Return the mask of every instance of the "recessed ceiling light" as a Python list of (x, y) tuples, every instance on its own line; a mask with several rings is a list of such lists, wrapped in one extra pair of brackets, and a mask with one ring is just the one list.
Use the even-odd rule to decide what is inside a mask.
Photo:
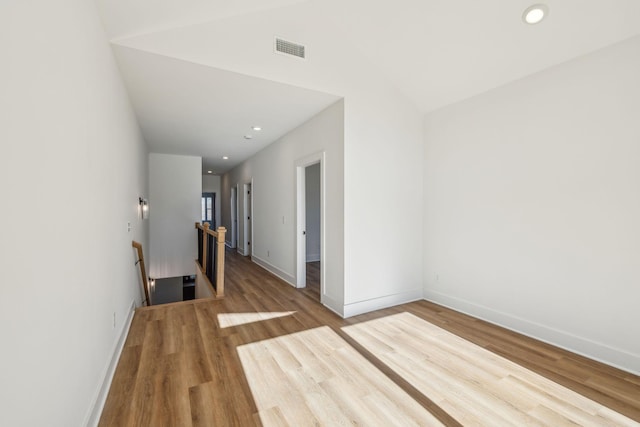
[(544, 4), (538, 4), (528, 7), (524, 12), (522, 18), (525, 23), (533, 25), (539, 23), (548, 15), (549, 11), (548, 6)]
[(227, 160), (230, 158), (227, 156), (223, 156), (223, 158), (222, 156), (223, 160)]
[(207, 172), (208, 174), (212, 174), (214, 172), (212, 170), (208, 170)]
[(250, 140), (251, 138), (252, 140), (252, 135), (244, 135), (244, 139)]
[(259, 126), (254, 126), (251, 128), (255, 131), (260, 131), (263, 129)]

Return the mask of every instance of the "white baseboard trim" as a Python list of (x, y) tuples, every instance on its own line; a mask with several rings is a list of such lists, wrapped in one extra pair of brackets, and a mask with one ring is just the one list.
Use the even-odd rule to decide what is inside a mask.
[(84, 426), (90, 426), (94, 427), (98, 425), (111, 385), (115, 371), (123, 349), (133, 318), (135, 311), (135, 300), (133, 300), (129, 309), (129, 312), (120, 332), (119, 337), (114, 346), (111, 358), (103, 373), (101, 384), (97, 391), (90, 408), (85, 418)]
[(353, 303), (345, 304), (343, 310), (344, 318), (346, 318), (373, 311), (397, 305), (411, 302), (423, 299), (423, 290), (420, 288), (400, 293)]
[(343, 305), (342, 303), (324, 294), (324, 295), (321, 296), (322, 304), (331, 311), (335, 313), (342, 318), (344, 318)]
[(462, 299), (431, 290), (425, 289), (424, 294), (424, 299), (483, 320), (488, 322), (572, 352), (631, 373), (635, 375), (640, 375), (640, 356), (614, 347), (547, 326)]
[(306, 258), (306, 262), (316, 262), (321, 261), (321, 259), (320, 254), (308, 254)]
[(239, 247), (236, 248), (236, 249), (239, 255), (240, 254), (241, 256), (245, 256), (245, 253), (243, 249)]
[(295, 282), (296, 283), (295, 277), (290, 274), (285, 272), (277, 267), (262, 259), (254, 255), (251, 258), (252, 261), (261, 267), (275, 275), (286, 282), (296, 288)]
[[(296, 289), (295, 277), (283, 271), (264, 260), (254, 255), (251, 259), (255, 263), (261, 267), (275, 275)], [(322, 304), (330, 310), (343, 318), (345, 317), (342, 310), (343, 304), (326, 295), (322, 295)]]

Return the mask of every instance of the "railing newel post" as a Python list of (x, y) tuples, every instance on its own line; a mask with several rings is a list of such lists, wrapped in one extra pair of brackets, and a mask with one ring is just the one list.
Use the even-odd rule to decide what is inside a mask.
[(216, 297), (220, 298), (224, 296), (224, 277), (225, 255), (225, 239), (226, 227), (218, 227), (217, 230), (217, 258), (216, 262), (217, 266), (216, 285)]
[[(198, 237), (202, 232), (202, 239), (198, 238), (198, 246), (199, 256), (198, 263), (203, 275), (212, 287), (216, 298), (224, 298), (224, 274), (225, 252), (225, 239), (226, 227), (219, 227), (215, 230), (210, 229), (210, 225), (207, 221), (202, 225), (196, 222), (195, 227), (198, 231)], [(211, 244), (207, 243), (211, 237)], [(211, 265), (209, 268), (209, 261), (211, 261)], [(200, 261), (200, 251), (202, 256)], [(211, 256), (211, 260), (207, 259)]]

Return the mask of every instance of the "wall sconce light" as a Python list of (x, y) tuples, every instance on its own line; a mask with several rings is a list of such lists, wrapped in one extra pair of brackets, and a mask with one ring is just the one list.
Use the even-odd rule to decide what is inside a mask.
[(148, 219), (149, 217), (149, 207), (148, 202), (145, 198), (139, 197), (139, 203), (141, 215), (142, 220), (143, 219)]

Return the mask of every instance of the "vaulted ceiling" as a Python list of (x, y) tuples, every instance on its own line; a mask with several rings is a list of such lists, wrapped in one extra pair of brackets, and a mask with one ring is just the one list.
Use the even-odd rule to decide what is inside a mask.
[[(223, 173), (342, 97), (350, 81), (359, 77), (344, 72), (346, 64), (357, 63), (358, 74), (370, 70), (381, 75), (424, 114), (625, 39), (640, 34), (640, 0), (546, 0), (550, 15), (539, 25), (526, 25), (521, 19), (523, 11), (534, 2), (526, 0), (285, 0), (97, 0), (135, 109), (151, 151), (203, 156), (204, 168)], [(306, 61), (273, 54), (274, 35), (306, 45), (308, 54)], [(261, 126), (263, 130), (255, 133), (250, 127)], [(252, 133), (251, 141), (243, 138)]]

